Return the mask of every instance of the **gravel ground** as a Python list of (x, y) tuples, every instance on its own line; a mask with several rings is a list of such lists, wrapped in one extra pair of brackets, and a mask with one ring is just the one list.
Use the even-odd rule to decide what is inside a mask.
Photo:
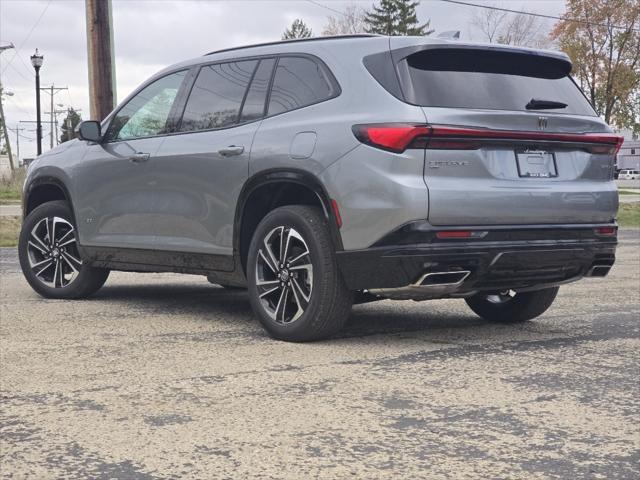
[(344, 332), (333, 340), (311, 344), (287, 344), (268, 339), (251, 313), (245, 292), (227, 292), (195, 276), (116, 273), (93, 299), (73, 302), (44, 300), (31, 291), (19, 272), (15, 249), (0, 249), (0, 373), (0, 473), (3, 478), (291, 478), (431, 478), (563, 478), (635, 479), (640, 477), (640, 230), (622, 230), (617, 265), (607, 279), (590, 279), (563, 287), (553, 307), (539, 320), (516, 326), (491, 325), (476, 318), (459, 299), (421, 303), (384, 301), (356, 307)]

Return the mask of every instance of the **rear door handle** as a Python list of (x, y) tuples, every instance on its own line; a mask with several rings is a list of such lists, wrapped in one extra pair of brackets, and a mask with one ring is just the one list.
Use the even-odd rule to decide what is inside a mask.
[(145, 162), (150, 159), (150, 155), (151, 154), (147, 153), (138, 152), (129, 157), (130, 161), (134, 163), (141, 163)]
[(218, 153), (223, 156), (230, 156), (239, 155), (243, 153), (244, 152), (244, 148), (245, 147), (241, 146), (230, 145), (230, 146), (218, 150)]

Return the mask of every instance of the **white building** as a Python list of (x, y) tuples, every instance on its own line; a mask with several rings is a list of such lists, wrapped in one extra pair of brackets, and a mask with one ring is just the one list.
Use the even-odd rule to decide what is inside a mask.
[(617, 156), (616, 165), (617, 170), (626, 169), (640, 170), (640, 140), (636, 135), (635, 139), (631, 131), (627, 130), (624, 130), (620, 132), (625, 138), (624, 142)]

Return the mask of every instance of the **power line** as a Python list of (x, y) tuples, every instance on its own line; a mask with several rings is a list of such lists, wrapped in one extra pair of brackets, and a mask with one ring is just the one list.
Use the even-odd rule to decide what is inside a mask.
[(1, 73), (4, 73), (6, 69), (13, 61), (18, 55), (20, 50), (29, 39), (35, 29), (39, 24), (50, 5), (53, 0), (49, 0), (38, 18), (23, 41), (21, 42), (20, 46), (15, 49), (14, 55), (3, 69)]
[[(538, 17), (543, 18), (559, 20), (578, 23), (600, 27), (626, 30), (629, 28), (624, 26), (598, 24), (592, 23), (585, 20), (566, 18), (551, 15), (541, 14), (524, 11), (510, 9), (499, 7), (466, 2), (458, 0), (440, 0), (438, 1), (449, 3), (475, 7), (506, 12)], [(631, 28), (630, 30), (633, 31), (640, 32), (640, 29)]]
[(346, 15), (345, 13), (341, 11), (328, 6), (320, 3), (314, 0), (306, 0), (310, 3), (317, 6), (331, 11), (339, 14), (343, 16), (347, 16)]

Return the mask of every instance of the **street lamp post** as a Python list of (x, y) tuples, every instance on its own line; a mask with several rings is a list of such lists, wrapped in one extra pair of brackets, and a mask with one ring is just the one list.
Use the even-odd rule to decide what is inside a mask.
[(38, 53), (38, 49), (37, 48), (35, 54), (31, 56), (31, 62), (35, 70), (36, 84), (36, 101), (37, 123), (37, 155), (40, 155), (42, 152), (42, 130), (41, 119), (40, 96), (40, 81), (39, 72), (41, 67), (43, 63), (43, 56)]

